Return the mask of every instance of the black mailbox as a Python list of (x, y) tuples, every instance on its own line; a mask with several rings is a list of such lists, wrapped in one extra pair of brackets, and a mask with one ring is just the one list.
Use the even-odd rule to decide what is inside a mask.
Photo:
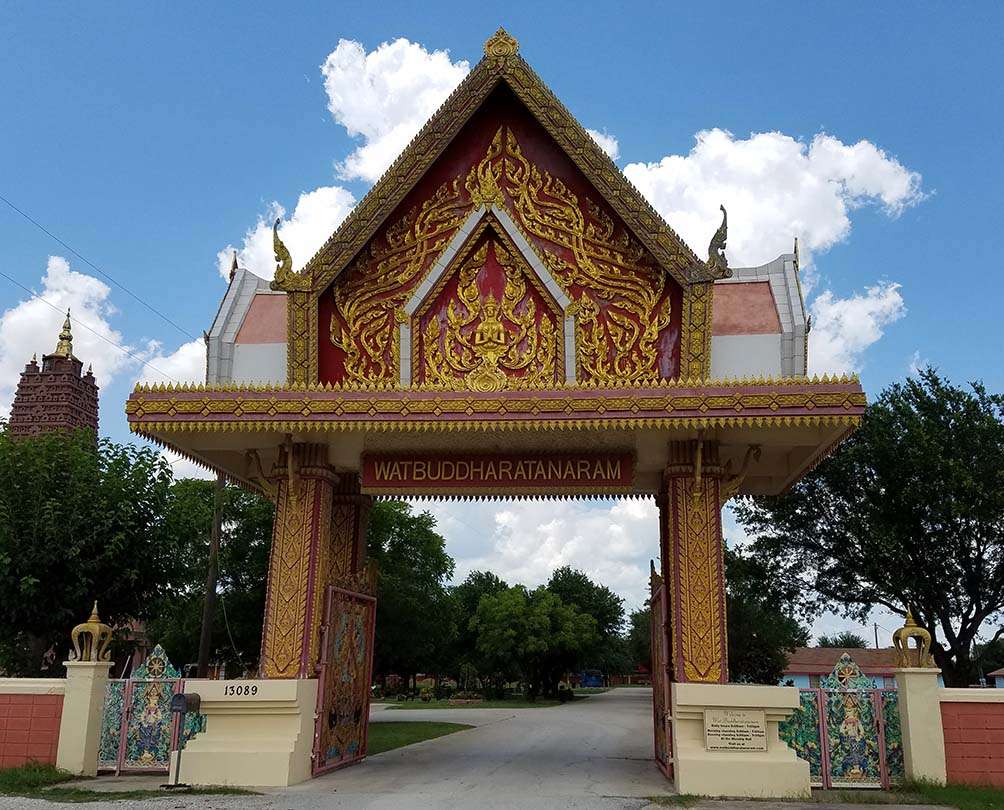
[(170, 712), (183, 714), (188, 713), (196, 713), (200, 710), (201, 699), (199, 693), (177, 693), (172, 696), (170, 707)]

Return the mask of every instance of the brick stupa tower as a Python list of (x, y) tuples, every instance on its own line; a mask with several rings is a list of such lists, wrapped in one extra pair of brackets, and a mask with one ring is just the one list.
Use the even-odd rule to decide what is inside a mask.
[(10, 417), (10, 433), (16, 438), (57, 430), (72, 430), (78, 428), (90, 428), (96, 432), (98, 427), (98, 389), (91, 368), (82, 374), (83, 363), (73, 355), (70, 315), (68, 310), (55, 352), (43, 356), (41, 369), (35, 357), (27, 364), (19, 382)]

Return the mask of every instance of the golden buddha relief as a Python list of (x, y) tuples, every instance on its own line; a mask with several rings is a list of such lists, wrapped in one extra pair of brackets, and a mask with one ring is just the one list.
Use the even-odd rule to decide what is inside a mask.
[[(560, 368), (559, 311), (546, 305), (546, 298), (533, 282), (532, 271), (522, 265), (501, 242), (489, 237), (462, 264), (457, 274), (455, 294), (449, 295), (454, 283), (446, 278), (441, 295), (433, 294), (430, 306), (419, 318), (422, 327), (417, 357), (421, 358), (422, 379), (427, 384), (452, 388), (463, 387), (480, 392), (551, 385), (557, 382), (555, 371)], [(502, 285), (501, 301), (496, 297), (495, 288)]]

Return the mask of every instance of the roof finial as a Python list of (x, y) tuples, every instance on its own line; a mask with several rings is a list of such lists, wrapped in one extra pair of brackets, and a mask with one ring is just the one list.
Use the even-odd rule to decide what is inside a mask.
[(234, 249), (233, 253), (229, 276), (229, 280), (233, 281), (234, 278), (238, 269), (237, 251)]
[(61, 331), (59, 335), (59, 340), (53, 355), (69, 358), (72, 357), (72, 339), (70, 317), (70, 311), (68, 307), (65, 320)]
[(504, 28), (500, 26), (493, 36), (488, 39), (485, 43), (484, 49), (486, 57), (498, 62), (503, 62), (510, 57), (517, 55), (519, 48), (519, 42), (507, 32)]
[(723, 215), (723, 221), (712, 238), (709, 247), (708, 267), (715, 273), (717, 278), (726, 278), (731, 277), (732, 273), (728, 266), (725, 250), (726, 246), (728, 229), (727, 224), (727, 213), (724, 205), (720, 205), (720, 209)]

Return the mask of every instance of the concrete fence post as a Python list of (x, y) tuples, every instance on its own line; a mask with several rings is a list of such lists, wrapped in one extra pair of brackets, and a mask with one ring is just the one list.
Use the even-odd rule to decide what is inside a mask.
[(905, 774), (908, 779), (925, 780), (942, 785), (946, 784), (946, 764), (944, 735), (940, 705), (938, 677), (941, 671), (936, 668), (919, 668), (911, 667), (895, 669), (898, 691), (903, 743)]
[(56, 761), (56, 766), (76, 775), (94, 776), (97, 772), (99, 741), (103, 707), (111, 661), (65, 661), (67, 671)]

